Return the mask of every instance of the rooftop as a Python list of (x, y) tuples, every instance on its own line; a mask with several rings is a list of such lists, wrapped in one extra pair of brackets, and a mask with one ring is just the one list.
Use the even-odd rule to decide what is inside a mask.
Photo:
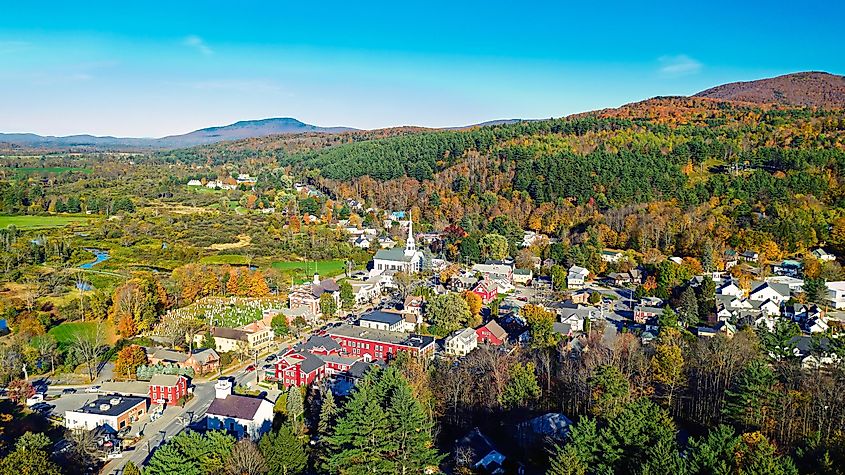
[(157, 374), (152, 376), (150, 380), (150, 386), (160, 386), (169, 387), (176, 386), (180, 379), (184, 378), (184, 376), (178, 375), (173, 375)]
[(373, 259), (401, 262), (411, 262), (415, 254), (409, 255), (405, 255), (405, 248), (394, 248), (390, 249), (382, 249), (377, 251)]
[(218, 327), (214, 327), (211, 331), (212, 336), (222, 338), (234, 340), (248, 341), (248, 333), (242, 330), (227, 328)]
[(108, 416), (118, 416), (132, 409), (140, 404), (146, 404), (146, 398), (126, 396), (111, 395), (99, 397), (95, 400), (88, 403), (79, 409), (71, 412), (76, 412)]
[(244, 396), (232, 394), (223, 399), (219, 398), (215, 398), (205, 413), (209, 415), (246, 420), (252, 420), (264, 399), (255, 397)]
[(362, 339), (416, 348), (424, 348), (434, 343), (434, 338), (430, 336), (412, 334), (408, 334), (401, 332), (387, 331), (344, 324), (328, 330), (327, 334), (331, 336)]
[(403, 320), (403, 316), (399, 314), (377, 310), (372, 312), (362, 315), (359, 320), (362, 321), (366, 321), (378, 323), (382, 323), (390, 325), (394, 325), (398, 323)]

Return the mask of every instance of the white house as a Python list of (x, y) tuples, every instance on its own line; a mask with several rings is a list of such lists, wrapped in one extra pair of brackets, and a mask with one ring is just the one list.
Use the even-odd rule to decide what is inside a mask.
[(516, 284), (526, 285), (532, 280), (533, 276), (533, 270), (529, 269), (515, 269), (513, 273), (513, 282)]
[(817, 248), (812, 251), (812, 255), (818, 260), (828, 262), (836, 260), (836, 256), (827, 252), (821, 248)]
[(845, 281), (834, 281), (826, 283), (827, 290), (826, 299), (836, 310), (845, 309)]
[(589, 271), (581, 266), (574, 265), (569, 268), (567, 276), (567, 287), (570, 289), (576, 289), (583, 288), (586, 280), (589, 275)]
[(765, 328), (770, 332), (774, 331), (778, 318), (773, 316), (764, 314), (756, 319), (754, 322), (754, 328)]
[(273, 417), (273, 404), (261, 397), (253, 397), (236, 395), (232, 393), (232, 381), (227, 378), (220, 378), (215, 385), (216, 396), (214, 400), (206, 411), (207, 429), (212, 430), (224, 430), (233, 434), (240, 438), (249, 437), (253, 440), (258, 440), (261, 435), (271, 430)]
[(353, 245), (361, 249), (369, 249), (371, 245), (370, 240), (366, 238), (363, 234), (361, 234), (353, 241)]
[(779, 306), (784, 301), (788, 300), (790, 296), (790, 292), (788, 286), (781, 284), (775, 284), (767, 282), (763, 282), (751, 291), (749, 295), (749, 300), (761, 302), (768, 300), (770, 300)]
[(533, 245), (542, 239), (546, 238), (546, 236), (537, 233), (533, 231), (525, 231), (524, 233), (522, 242), (520, 243), (520, 247), (526, 248)]
[(495, 263), (489, 264), (476, 264), (472, 266), (471, 271), (473, 273), (479, 273), (486, 279), (503, 279), (510, 283), (513, 279), (513, 266), (507, 264)]
[(379, 286), (371, 282), (362, 282), (348, 281), (352, 289), (356, 304), (357, 305), (362, 305), (372, 301), (379, 295), (380, 291)]
[(829, 328), (828, 324), (824, 317), (815, 317), (808, 320), (806, 324), (807, 331), (810, 333), (822, 333), (826, 332)]
[(719, 295), (729, 295), (737, 297), (741, 297), (743, 294), (743, 290), (732, 280), (728, 280), (719, 287), (715, 292)]
[(601, 259), (606, 262), (611, 263), (615, 263), (621, 261), (625, 254), (621, 251), (611, 250), (606, 249), (601, 252)]
[(391, 249), (395, 247), (396, 245), (396, 241), (395, 241), (391, 238), (387, 236), (383, 236), (378, 238), (378, 242), (380, 247), (383, 249)]
[(400, 332), (404, 330), (404, 316), (398, 313), (393, 313), (377, 310), (361, 316), (358, 321), (358, 325), (362, 327), (371, 328), (378, 330)]
[(475, 330), (471, 328), (465, 328), (465, 329), (457, 331), (448, 336), (445, 341), (445, 351), (450, 354), (458, 356), (463, 356), (474, 350), (477, 346), (477, 336)]
[(762, 302), (754, 302), (759, 303), (759, 307), (754, 306), (762, 313), (766, 315), (781, 315), (780, 305), (776, 303), (772, 299), (768, 299)]
[(202, 182), (201, 181), (196, 179), (193, 179), (188, 181), (187, 186), (193, 187), (196, 186), (200, 187), (202, 186)]

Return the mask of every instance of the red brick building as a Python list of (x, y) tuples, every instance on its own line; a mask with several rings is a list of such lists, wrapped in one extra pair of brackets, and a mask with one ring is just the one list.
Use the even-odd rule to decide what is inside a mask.
[(188, 394), (188, 378), (181, 375), (165, 375), (159, 374), (153, 376), (150, 381), (149, 392), (149, 398), (152, 403), (165, 404), (171, 405), (176, 404), (178, 400)]
[(508, 334), (494, 319), (487, 323), (487, 324), (476, 329), (476, 333), (478, 344), (485, 344), (495, 346), (503, 345), (508, 339)]
[(435, 348), (435, 341), (433, 337), (428, 336), (381, 330), (344, 324), (328, 330), (326, 334), (340, 345), (344, 353), (354, 358), (361, 358), (365, 361), (382, 360), (387, 360), (402, 351), (407, 352), (418, 358), (427, 358), (433, 356)]

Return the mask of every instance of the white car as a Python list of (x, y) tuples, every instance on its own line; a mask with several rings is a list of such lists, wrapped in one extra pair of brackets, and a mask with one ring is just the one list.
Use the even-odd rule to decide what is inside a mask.
[(87, 393), (97, 393), (100, 391), (100, 387), (98, 384), (97, 386), (93, 386), (89, 387), (84, 390)]
[(45, 400), (45, 394), (43, 393), (37, 393), (33, 395), (33, 396), (26, 399), (26, 406), (30, 407), (40, 403), (43, 403)]

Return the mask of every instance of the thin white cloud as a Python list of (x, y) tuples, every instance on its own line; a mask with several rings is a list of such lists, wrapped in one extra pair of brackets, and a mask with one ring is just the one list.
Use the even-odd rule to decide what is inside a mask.
[(214, 52), (204, 41), (201, 37), (194, 35), (189, 35), (183, 40), (183, 44), (190, 47), (194, 48), (204, 55), (208, 56), (213, 54)]
[(659, 72), (664, 75), (676, 77), (697, 74), (703, 67), (701, 63), (687, 55), (681, 54), (682, 55), (668, 56), (663, 56), (657, 59), (660, 65)]

